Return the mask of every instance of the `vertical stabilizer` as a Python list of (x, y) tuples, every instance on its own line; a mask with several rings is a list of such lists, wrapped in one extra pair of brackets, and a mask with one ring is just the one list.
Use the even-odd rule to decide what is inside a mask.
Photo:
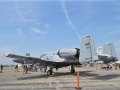
[(79, 62), (82, 64), (92, 62), (99, 59), (98, 58), (98, 57), (95, 45), (94, 41), (92, 37), (93, 36), (88, 36), (90, 35), (83, 37), (81, 38), (80, 49), (80, 56), (79, 54), (80, 58), (79, 56)]
[(116, 51), (114, 46), (113, 43), (108, 43), (110, 44), (105, 44), (103, 47), (103, 53), (101, 54), (107, 54), (112, 56), (113, 57), (117, 57)]

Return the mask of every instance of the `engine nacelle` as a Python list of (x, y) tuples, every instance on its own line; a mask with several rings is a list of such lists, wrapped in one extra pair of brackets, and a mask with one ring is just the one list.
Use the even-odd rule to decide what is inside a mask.
[(59, 57), (63, 58), (67, 58), (72, 59), (79, 58), (79, 53), (80, 49), (76, 48), (72, 48), (74, 49), (60, 49), (58, 52)]

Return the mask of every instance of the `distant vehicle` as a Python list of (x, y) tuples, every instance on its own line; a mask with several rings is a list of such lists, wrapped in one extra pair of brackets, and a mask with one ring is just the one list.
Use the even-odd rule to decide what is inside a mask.
[[(75, 71), (75, 67), (73, 66), (75, 66), (87, 63), (98, 61), (103, 61), (107, 62), (106, 61), (110, 62), (116, 60), (116, 57), (108, 54), (107, 53), (105, 54), (97, 54), (97, 52), (94, 41), (92, 37), (93, 36), (86, 35), (88, 36), (85, 36), (81, 38), (80, 49), (78, 48), (65, 49), (61, 49), (54, 53), (44, 53), (40, 55), (41, 56), (37, 58), (37, 57), (24, 56), (12, 54), (5, 55), (10, 58), (14, 58), (14, 60), (12, 61), (19, 63), (31, 63), (29, 64), (35, 63), (39, 63), (41, 65), (48, 66), (49, 68), (49, 70), (47, 72), (48, 75), (52, 75), (53, 71), (53, 68), (56, 68), (56, 70), (59, 68), (69, 66), (71, 65), (71, 73), (74, 73)], [(110, 48), (109, 48), (110, 50), (112, 49)]]

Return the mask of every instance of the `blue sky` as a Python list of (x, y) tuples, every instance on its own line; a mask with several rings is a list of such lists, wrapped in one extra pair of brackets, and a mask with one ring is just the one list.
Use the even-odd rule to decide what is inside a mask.
[(117, 0), (25, 0), (27, 1), (21, 0), (0, 0), (0, 58), (0, 63), (7, 64), (12, 63), (11, 60), (4, 58), (4, 53), (15, 53), (25, 55), (25, 53), (29, 53), (33, 56), (39, 56), (41, 52), (51, 51), (58, 50), (62, 48), (71, 48), (80, 47), (80, 37), (84, 36), (85, 35), (91, 35), (94, 37), (97, 48), (98, 47), (110, 42), (114, 43), (118, 54), (119, 56), (120, 50), (120, 2)]

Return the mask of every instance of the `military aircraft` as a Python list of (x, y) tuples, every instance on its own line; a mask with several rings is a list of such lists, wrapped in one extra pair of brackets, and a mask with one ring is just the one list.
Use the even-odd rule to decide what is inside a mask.
[(98, 56), (99, 60), (102, 60), (104, 64), (105, 63), (108, 63), (118, 61), (118, 60), (115, 48), (113, 44), (114, 43), (110, 43), (103, 45), (103, 47), (98, 48), (97, 51)]
[[(6, 55), (6, 57), (13, 58), (15, 59), (12, 61), (19, 63), (38, 63), (42, 65), (50, 67), (49, 68), (49, 70), (47, 72), (48, 75), (52, 75), (53, 73), (53, 68), (57, 68), (56, 69), (68, 66), (71, 66), (71, 73), (74, 73), (75, 72), (75, 68), (74, 66), (83, 64), (93, 62), (102, 60), (103, 61), (109, 61), (107, 60), (111, 61), (112, 60), (114, 56), (106, 54), (97, 54), (97, 52), (94, 41), (92, 37), (93, 36), (88, 35), (83, 37), (82, 36), (80, 44), (80, 48), (75, 48), (65, 49), (61, 49), (56, 52), (52, 53), (44, 53), (40, 55), (40, 57), (23, 56), (14, 54), (10, 54)], [(109, 49), (111, 49), (110, 47)], [(115, 57), (114, 59), (116, 59)]]

